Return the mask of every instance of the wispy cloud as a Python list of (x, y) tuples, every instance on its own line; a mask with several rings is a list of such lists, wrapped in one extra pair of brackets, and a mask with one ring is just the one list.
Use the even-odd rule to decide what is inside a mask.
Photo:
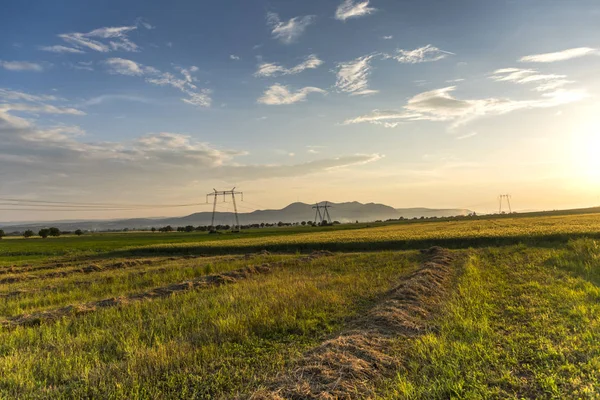
[(412, 50), (397, 49), (396, 54), (390, 55), (385, 55), (385, 58), (392, 58), (401, 63), (410, 64), (414, 64), (428, 62), (433, 62), (441, 60), (451, 55), (455, 55), (456, 54), (442, 50), (430, 44), (423, 47)]
[(41, 50), (49, 52), (58, 53), (70, 53), (81, 54), (85, 52), (81, 50), (76, 48), (59, 45), (55, 45), (53, 46), (41, 46), (40, 49)]
[(579, 48), (573, 48), (557, 52), (548, 53), (531, 55), (525, 56), (518, 61), (522, 62), (543, 63), (549, 63), (568, 60), (572, 59), (586, 56), (591, 55), (600, 55), (600, 50), (594, 48), (584, 47)]
[(143, 103), (148, 104), (155, 102), (154, 101), (145, 97), (117, 94), (112, 95), (103, 95), (91, 98), (87, 100), (83, 103), (83, 106), (93, 106), (113, 101), (127, 101)]
[(59, 114), (80, 115), (85, 115), (85, 112), (74, 108), (56, 106), (48, 104), (28, 104), (19, 103), (15, 104), (0, 104), (0, 110), (5, 111), (19, 111), (31, 113)]
[(580, 91), (572, 91), (558, 90), (554, 92), (544, 93), (541, 98), (530, 100), (517, 100), (493, 98), (460, 100), (452, 96), (456, 86), (452, 86), (422, 93), (412, 97), (400, 111), (387, 111), (375, 110), (368, 114), (344, 121), (344, 124), (371, 123), (393, 128), (403, 121), (452, 121), (454, 127), (470, 121), (475, 118), (491, 115), (500, 115), (519, 110), (527, 109), (552, 107), (579, 101), (587, 97), (587, 93)]
[(534, 90), (542, 92), (551, 91), (560, 88), (569, 83), (573, 83), (573, 81), (567, 80), (567, 75), (547, 74), (543, 74), (533, 69), (507, 68), (495, 70), (491, 75), (490, 78), (500, 82), (505, 81), (520, 84), (535, 84), (537, 85)]
[(191, 75), (200, 69), (195, 66), (185, 68), (177, 66), (175, 68), (183, 77), (179, 77), (172, 73), (168, 72), (163, 72), (151, 66), (146, 66), (131, 60), (119, 58), (111, 58), (104, 61), (109, 73), (131, 76), (143, 77), (148, 83), (159, 86), (170, 86), (175, 88), (186, 94), (188, 97), (180, 99), (186, 103), (203, 107), (209, 107), (212, 102), (211, 96), (212, 92), (210, 89), (199, 89), (195, 83), (196, 79)]
[(307, 69), (315, 69), (322, 65), (323, 61), (319, 59), (315, 54), (311, 54), (301, 63), (291, 68), (287, 68), (277, 64), (273, 63), (263, 63), (259, 64), (258, 69), (253, 76), (260, 77), (270, 77), (275, 76), (297, 74)]
[(159, 186), (169, 191), (176, 189), (178, 193), (198, 181), (233, 179), (239, 181), (301, 176), (356, 166), (379, 160), (384, 156), (377, 154), (358, 154), (318, 159), (305, 163), (287, 164), (242, 164), (237, 158), (248, 153), (243, 150), (220, 148), (188, 134), (169, 132), (150, 133), (133, 139), (117, 142), (83, 142), (81, 129), (75, 126), (62, 125), (49, 127), (39, 127), (34, 121), (13, 115), (0, 108), (0, 170), (3, 174), (3, 186), (15, 193), (29, 193), (34, 186), (37, 196), (46, 196), (76, 189), (78, 193), (89, 192), (107, 200), (117, 195), (122, 200), (134, 200), (141, 193), (153, 193), (151, 188)]
[(232, 54), (228, 57), (232, 60), (236, 60), (234, 61), (240, 60), (240, 57), (236, 55)]
[(368, 88), (368, 78), (371, 72), (371, 60), (379, 54), (374, 54), (361, 57), (349, 62), (341, 63), (337, 65), (337, 78), (335, 86), (338, 91), (349, 93), (352, 95), (367, 95), (377, 93), (377, 90), (372, 90)]
[(267, 14), (267, 22), (272, 30), (272, 36), (285, 44), (290, 44), (296, 41), (304, 32), (308, 26), (314, 23), (316, 17), (312, 15), (292, 18), (286, 22), (280, 20), (278, 14), (271, 12)]
[(6, 61), (0, 60), (0, 66), (7, 70), (14, 71), (29, 71), (40, 72), (44, 70), (43, 66), (37, 63), (28, 62), (24, 61)]
[(52, 95), (35, 95), (23, 92), (0, 88), (0, 99), (9, 100), (17, 100), (31, 102), (38, 102), (55, 101), (60, 100), (56, 96)]
[[(61, 102), (64, 100), (53, 95), (40, 95), (0, 88), (0, 112), (10, 113), (14, 111), (35, 114), (52, 114), (85, 115), (85, 112), (75, 108), (52, 104), (51, 103)], [(13, 103), (13, 101), (18, 101), (18, 103)]]
[(133, 52), (139, 51), (140, 47), (129, 39), (128, 34), (132, 31), (137, 29), (141, 26), (147, 29), (153, 29), (152, 25), (142, 19), (138, 18), (135, 25), (130, 26), (110, 27), (104, 27), (96, 29), (86, 33), (75, 32), (59, 34), (58, 37), (73, 47), (68, 47), (60, 45), (48, 46), (41, 47), (42, 50), (58, 53), (83, 53), (87, 50), (102, 52), (118, 51)]
[(355, 18), (367, 15), (372, 13), (376, 11), (376, 8), (368, 7), (370, 2), (369, 0), (360, 1), (352, 0), (344, 0), (338, 7), (335, 14), (335, 18), (339, 20), (344, 21), (351, 18)]
[(132, 76), (142, 76), (148, 73), (152, 73), (156, 72), (153, 67), (151, 71), (146, 67), (131, 60), (120, 58), (110, 58), (104, 61), (104, 63), (108, 68), (108, 72), (112, 74), (116, 74)]
[(477, 133), (479, 132), (474, 132), (467, 133), (456, 137), (457, 140), (462, 140), (473, 137), (479, 134)]
[(73, 63), (67, 63), (63, 64), (73, 69), (78, 70), (94, 71), (93, 62), (91, 61), (83, 62), (85, 61), (79, 61), (81, 62)]
[(304, 101), (305, 101), (309, 93), (317, 93), (326, 94), (326, 91), (315, 87), (305, 87), (296, 91), (290, 90), (289, 87), (277, 83), (268, 88), (264, 93), (257, 101), (259, 104), (274, 105), (286, 105)]
[(389, 40), (393, 39), (393, 36), (391, 35), (387, 36), (382, 36), (382, 39), (385, 40)]

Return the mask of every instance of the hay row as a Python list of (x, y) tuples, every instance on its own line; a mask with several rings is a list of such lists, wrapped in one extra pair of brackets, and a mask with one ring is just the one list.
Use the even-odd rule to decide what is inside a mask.
[(418, 270), (403, 279), (401, 283), (389, 292), (381, 302), (361, 317), (352, 322), (344, 332), (307, 353), (299, 360), (295, 369), (287, 375), (278, 377), (271, 387), (257, 391), (250, 399), (256, 400), (307, 399), (345, 399), (370, 398), (374, 396), (374, 387), (378, 381), (393, 374), (400, 367), (400, 361), (391, 355), (392, 343), (400, 337), (412, 337), (424, 333), (428, 328), (428, 321), (439, 306), (450, 283), (452, 272), (450, 266), (453, 256), (446, 250), (436, 246), (423, 252), (426, 258)]
[(67, 317), (72, 317), (90, 313), (100, 309), (119, 306), (134, 302), (164, 298), (177, 293), (200, 289), (205, 289), (227, 284), (235, 283), (255, 275), (269, 273), (275, 268), (291, 263), (309, 262), (317, 258), (331, 255), (333, 253), (322, 252), (314, 252), (310, 255), (290, 260), (267, 263), (255, 266), (251, 266), (219, 274), (204, 276), (194, 280), (186, 281), (152, 289), (148, 291), (128, 295), (63, 307), (57, 309), (25, 314), (9, 318), (0, 322), (0, 326), (7, 328), (12, 328), (20, 326), (35, 326), (45, 322), (52, 322)]
[[(88, 274), (95, 272), (100, 272), (137, 266), (144, 265), (151, 265), (167, 261), (174, 261), (202, 258), (206, 257), (199, 255), (187, 255), (185, 256), (143, 260), (139, 259), (125, 260), (102, 265), (92, 264), (83, 267), (37, 275), (24, 275), (29, 272), (67, 267), (72, 265), (60, 263), (39, 266), (3, 267), (6, 269), (0, 271), (0, 275), (13, 274), (13, 276), (2, 278), (0, 280), (0, 284), (9, 284), (19, 282), (41, 279), (47, 279), (61, 277), (65, 277), (73, 274), (82, 273)], [(248, 259), (256, 256), (268, 254), (268, 252), (263, 251), (256, 253), (249, 253), (244, 255), (223, 257), (221, 260), (226, 261), (232, 261), (242, 259)]]

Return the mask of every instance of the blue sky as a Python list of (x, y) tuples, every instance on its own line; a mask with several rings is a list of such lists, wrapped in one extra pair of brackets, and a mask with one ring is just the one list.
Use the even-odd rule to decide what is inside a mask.
[[(516, 209), (540, 209), (586, 206), (600, 202), (598, 99), (600, 56), (600, 4), (596, 1), (422, 1), (374, 0), (234, 1), (108, 1), (101, 2), (5, 1), (0, 23), (0, 198), (109, 203), (184, 204), (201, 199), (212, 188), (240, 187), (254, 203), (249, 208), (279, 207), (294, 201), (345, 201), (382, 202), (393, 206), (463, 207), (492, 212), (497, 194), (511, 192)], [(160, 209), (78, 213), (77, 217), (110, 217), (182, 214), (195, 209)], [(73, 217), (69, 213), (7, 210), (0, 211), (0, 221)]]

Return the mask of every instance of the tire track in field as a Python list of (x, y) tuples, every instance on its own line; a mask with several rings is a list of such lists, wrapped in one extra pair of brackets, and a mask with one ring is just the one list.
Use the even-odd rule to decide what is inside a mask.
[(361, 317), (352, 322), (348, 328), (336, 337), (326, 341), (316, 348), (306, 353), (297, 363), (296, 369), (285, 375), (275, 378), (273, 385), (255, 392), (250, 398), (254, 400), (311, 399), (343, 399), (372, 398), (375, 394), (375, 385), (385, 377), (392, 377), (402, 363), (390, 353), (395, 340), (402, 337), (414, 337), (424, 333), (430, 328), (428, 320), (439, 307), (451, 283), (453, 272), (451, 265), (453, 258), (449, 251), (438, 247), (433, 247), (424, 252), (426, 259), (416, 271), (403, 279), (395, 288), (388, 292), (385, 298)]
[(67, 306), (52, 310), (42, 311), (29, 314), (23, 314), (0, 321), (0, 326), (7, 328), (12, 328), (20, 326), (36, 326), (42, 323), (55, 321), (65, 317), (73, 317), (93, 312), (100, 309), (128, 304), (134, 302), (158, 299), (168, 297), (174, 294), (199, 289), (206, 289), (236, 282), (247, 279), (254, 275), (269, 273), (275, 268), (292, 263), (306, 263), (318, 258), (332, 255), (332, 253), (324, 251), (317, 251), (309, 255), (291, 260), (278, 261), (251, 266), (219, 274), (204, 276), (200, 278), (155, 288), (145, 292), (130, 294), (125, 296), (109, 298), (103, 300)]

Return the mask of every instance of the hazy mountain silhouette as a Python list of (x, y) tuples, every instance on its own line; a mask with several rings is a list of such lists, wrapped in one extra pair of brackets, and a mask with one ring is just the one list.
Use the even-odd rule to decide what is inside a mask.
[[(182, 217), (154, 218), (142, 218), (115, 220), (98, 220), (62, 221), (14, 224), (2, 227), (6, 232), (23, 231), (30, 228), (35, 231), (44, 227), (55, 226), (62, 230), (73, 230), (77, 229), (90, 230), (102, 230), (139, 229), (170, 225), (174, 227), (191, 225), (195, 226), (210, 225), (212, 211), (196, 213)], [(365, 204), (357, 202), (347, 202), (345, 203), (328, 203), (332, 206), (329, 210), (332, 220), (342, 222), (368, 222), (378, 220), (421, 217), (442, 217), (462, 215), (466, 215), (472, 211), (464, 209), (395, 208), (382, 204), (371, 203)], [(239, 213), (241, 225), (247, 224), (289, 222), (314, 221), (315, 217), (315, 211), (312, 204), (297, 202), (280, 209), (259, 210), (248, 213)], [(230, 212), (216, 212), (215, 225), (232, 225), (234, 220), (234, 214)]]

